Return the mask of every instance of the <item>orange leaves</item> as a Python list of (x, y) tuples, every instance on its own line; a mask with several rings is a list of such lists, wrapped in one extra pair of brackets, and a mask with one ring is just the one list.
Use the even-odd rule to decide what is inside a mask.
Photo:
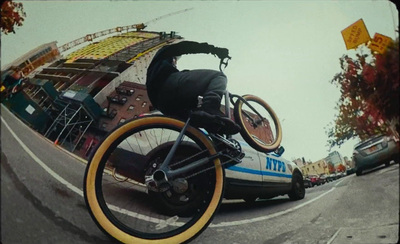
[(11, 1), (4, 1), (2, 5), (1, 6), (1, 31), (5, 34), (11, 33), (15, 33), (14, 27), (17, 26), (22, 26), (25, 16), (26, 18), (26, 14), (23, 10), (23, 6), (22, 3), (18, 3)]
[(345, 172), (346, 171), (346, 167), (342, 164), (340, 164), (338, 165), (336, 170), (339, 172)]
[(375, 69), (371, 65), (366, 63), (366, 64), (363, 65), (362, 75), (364, 79), (365, 82), (369, 85), (370, 85), (374, 83), (376, 79), (376, 73)]
[(397, 125), (400, 111), (399, 104), (400, 91), (399, 66), (399, 40), (397, 39), (387, 50), (384, 54), (373, 53), (367, 54), (357, 54), (354, 59), (345, 54), (340, 60), (341, 72), (335, 75), (331, 82), (333, 84), (340, 88), (341, 95), (339, 99), (337, 108), (340, 112), (334, 122), (334, 126), (326, 131), (329, 137), (328, 142), (330, 147), (343, 144), (346, 140), (356, 136), (363, 138), (373, 134), (385, 132), (389, 123), (395, 120)]

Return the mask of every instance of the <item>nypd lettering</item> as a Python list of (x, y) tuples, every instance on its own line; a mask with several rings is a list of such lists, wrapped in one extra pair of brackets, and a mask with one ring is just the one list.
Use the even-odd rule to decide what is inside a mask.
[(280, 172), (286, 172), (286, 167), (285, 163), (279, 160), (267, 157), (266, 160), (266, 169), (275, 171)]

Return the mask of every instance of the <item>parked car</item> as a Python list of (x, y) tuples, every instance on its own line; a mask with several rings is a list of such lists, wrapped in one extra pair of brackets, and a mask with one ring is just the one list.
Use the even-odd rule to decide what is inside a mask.
[(322, 183), (319, 175), (309, 175), (310, 180), (312, 184), (312, 186), (321, 185)]
[(304, 187), (307, 188), (312, 187), (313, 186), (309, 177), (305, 177), (303, 180), (304, 184)]
[(350, 175), (355, 173), (355, 168), (351, 168), (347, 170), (346, 173), (348, 175)]
[(358, 176), (362, 175), (362, 171), (364, 170), (373, 168), (383, 164), (389, 166), (391, 160), (399, 161), (399, 146), (394, 137), (392, 136), (380, 135), (376, 135), (366, 140), (362, 141), (354, 146), (353, 159), (355, 163), (355, 167), (356, 175)]
[(323, 174), (321, 175), (320, 176), (320, 180), (321, 184), (326, 184), (324, 183), (328, 182), (328, 181), (327, 177), (328, 179), (327, 175)]
[(330, 174), (327, 176), (327, 182), (331, 182), (335, 180), (336, 180), (336, 174), (334, 173)]

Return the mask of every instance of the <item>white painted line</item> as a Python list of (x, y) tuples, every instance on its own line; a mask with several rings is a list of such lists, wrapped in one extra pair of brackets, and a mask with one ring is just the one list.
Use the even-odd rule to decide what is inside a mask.
[[(8, 129), (13, 136), (21, 146), (33, 159), (36, 163), (37, 163), (47, 172), (54, 178), (64, 185), (69, 189), (76, 193), (82, 197), (83, 197), (83, 191), (73, 185), (59, 175), (51, 169), (31, 151), (22, 141), (15, 133), (10, 127), (6, 121), (1, 116), (1, 120)], [(165, 222), (165, 220), (154, 218), (123, 209), (113, 205), (109, 205), (110, 209), (111, 209), (120, 213), (128, 215), (135, 218), (147, 220), (147, 221), (159, 224)], [(174, 223), (170, 223), (170, 225), (182, 225), (182, 223), (178, 222), (175, 221)]]
[(327, 243), (327, 244), (331, 244), (337, 236), (342, 229), (342, 227), (340, 227), (337, 231), (331, 238)]
[(333, 188), (326, 192), (308, 201), (298, 205), (292, 208), (282, 211), (265, 216), (254, 218), (242, 220), (237, 221), (223, 222), (216, 224), (211, 224), (210, 227), (221, 227), (234, 226), (252, 223), (266, 220), (280, 216), (296, 210), (309, 204), (317, 200), (330, 193), (336, 189), (336, 185), (340, 183), (339, 181)]
[[(332, 189), (320, 195), (315, 198), (289, 209), (279, 212), (266, 216), (261, 217), (242, 220), (237, 221), (223, 222), (216, 224), (211, 223), (209, 227), (213, 228), (214, 227), (221, 227), (234, 226), (252, 223), (266, 220), (277, 217), (296, 210), (309, 204), (321, 198), (336, 189), (336, 186), (342, 181), (338, 181)], [(32, 152), (22, 141), (14, 132), (3, 118), (1, 116), (1, 120), (8, 129), (13, 136), (21, 146), (34, 160), (36, 162), (47, 172), (54, 178), (64, 185), (69, 189), (76, 193), (82, 197), (83, 197), (83, 191), (73, 185), (59, 175), (51, 169)]]
[(34, 160), (37, 163), (47, 172), (53, 177), (68, 188), (69, 189), (83, 197), (83, 191), (73, 185), (59, 175), (50, 168), (32, 152), (22, 141), (15, 133), (10, 127), (5, 120), (1, 116), (1, 120), (8, 129), (13, 136), (21, 146)]

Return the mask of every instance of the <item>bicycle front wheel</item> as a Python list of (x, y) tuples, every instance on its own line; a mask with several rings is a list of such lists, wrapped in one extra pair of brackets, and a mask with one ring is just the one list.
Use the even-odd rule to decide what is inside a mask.
[(269, 152), (274, 150), (279, 147), (282, 139), (282, 131), (281, 126), (276, 114), (272, 109), (265, 101), (258, 97), (253, 95), (243, 95), (242, 99), (238, 99), (234, 107), (234, 117), (236, 122), (240, 125), (242, 129), (240, 133), (245, 141), (256, 150), (263, 152)]
[[(158, 191), (153, 190), (145, 184), (145, 177), (151, 175), (163, 161), (184, 125), (183, 121), (161, 116), (152, 116), (137, 119), (129, 122), (112, 131), (100, 144), (91, 157), (86, 169), (84, 183), (84, 196), (89, 211), (93, 219), (100, 229), (114, 239), (124, 243), (182, 243), (191, 240), (204, 230), (211, 221), (222, 199), (224, 182), (224, 172), (219, 159), (215, 159), (194, 172), (187, 172), (170, 182), (171, 187)], [(202, 132), (189, 126), (183, 140), (174, 156), (170, 165), (171, 169), (177, 169), (194, 161), (216, 153), (212, 143)]]

